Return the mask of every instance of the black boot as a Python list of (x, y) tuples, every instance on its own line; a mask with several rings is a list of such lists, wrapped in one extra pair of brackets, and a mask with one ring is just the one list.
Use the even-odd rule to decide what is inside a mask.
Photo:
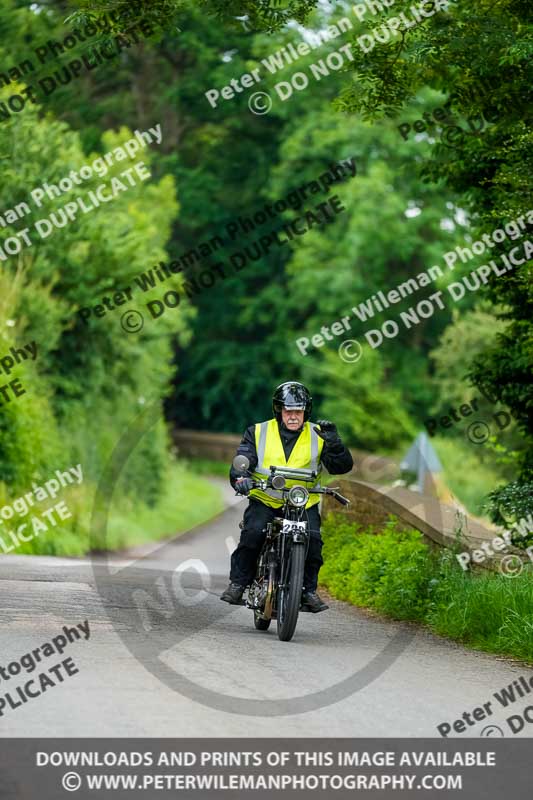
[(227, 588), (220, 597), (220, 599), (231, 604), (235, 604), (242, 605), (242, 596), (246, 587), (235, 583), (230, 583)]
[(329, 605), (325, 604), (316, 592), (303, 591), (302, 596), (302, 601), (301, 611), (309, 611), (313, 613), (317, 613), (328, 609)]

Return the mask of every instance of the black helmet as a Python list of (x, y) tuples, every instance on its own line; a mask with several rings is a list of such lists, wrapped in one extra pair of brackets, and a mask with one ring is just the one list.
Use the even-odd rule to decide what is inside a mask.
[(312, 398), (308, 390), (302, 383), (290, 381), (279, 385), (274, 392), (272, 404), (273, 412), (279, 423), (281, 420), (281, 414), (282, 408), (304, 409), (304, 421), (308, 421), (312, 408)]

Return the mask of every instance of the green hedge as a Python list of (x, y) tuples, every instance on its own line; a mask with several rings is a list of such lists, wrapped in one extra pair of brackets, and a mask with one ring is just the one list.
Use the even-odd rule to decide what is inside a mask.
[(328, 515), (322, 528), (324, 565), (320, 574), (320, 581), (334, 597), (358, 605), (374, 609), (396, 619), (417, 621), (425, 624), (435, 633), (455, 639), (476, 648), (533, 661), (533, 575), (528, 568), (520, 576), (513, 578), (491, 573), (475, 574), (463, 571), (450, 550), (432, 550), (427, 546), (421, 533), (413, 529), (399, 531), (397, 519), (391, 516), (381, 532), (375, 534), (348, 523), (340, 515)]

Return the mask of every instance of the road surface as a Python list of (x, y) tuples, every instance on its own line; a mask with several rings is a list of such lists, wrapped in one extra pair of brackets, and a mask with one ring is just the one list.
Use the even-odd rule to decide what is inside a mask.
[[(250, 610), (221, 603), (218, 596), (227, 581), (228, 563), (244, 505), (234, 501), (220, 517), (176, 539), (109, 562), (39, 557), (4, 557), (0, 559), (1, 667), (62, 634), (62, 627), (89, 621), (90, 637), (68, 643), (62, 656), (45, 658), (36, 672), (0, 682), (0, 695), (68, 656), (80, 671), (15, 709), (8, 707), (0, 718), (0, 736), (48, 737), (161, 736), (282, 736), (411, 737), (440, 736), (436, 727), (492, 700), (492, 715), (466, 728), (461, 737), (477, 736), (490, 725), (497, 725), (508, 738), (512, 735), (505, 719), (527, 705), (527, 696), (504, 710), (492, 695), (521, 676), (530, 677), (532, 669), (511, 661), (475, 652), (436, 637), (415, 626), (386, 621), (341, 602), (332, 601), (330, 611), (316, 615), (301, 613), (293, 642), (283, 643), (276, 638), (275, 622), (267, 633), (255, 631)], [(531, 736), (533, 725), (527, 723), (519, 735)]]

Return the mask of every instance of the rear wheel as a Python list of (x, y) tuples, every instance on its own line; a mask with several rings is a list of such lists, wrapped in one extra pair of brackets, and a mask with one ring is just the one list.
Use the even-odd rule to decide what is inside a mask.
[(306, 546), (302, 543), (293, 543), (290, 553), (284, 581), (285, 586), (278, 594), (277, 632), (280, 641), (291, 641), (296, 627), (301, 600), (303, 582), (305, 555)]

